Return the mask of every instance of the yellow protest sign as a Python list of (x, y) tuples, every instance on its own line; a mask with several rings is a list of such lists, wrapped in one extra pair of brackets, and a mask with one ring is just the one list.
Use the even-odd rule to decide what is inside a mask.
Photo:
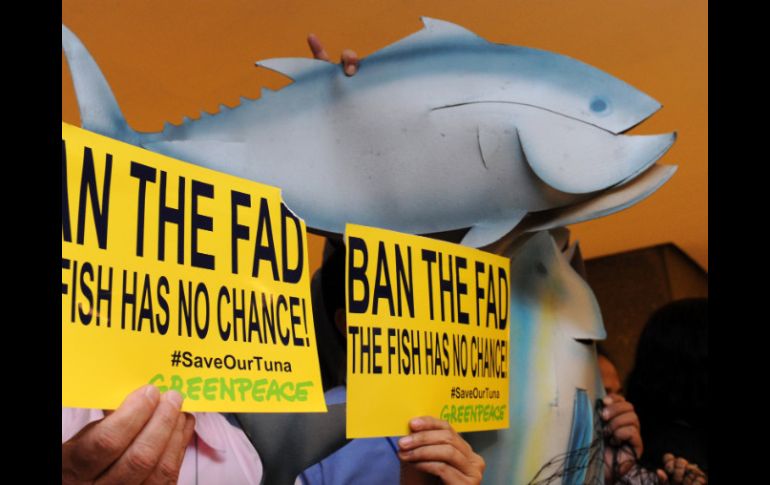
[(185, 396), (184, 411), (296, 412), (325, 411), (311, 307), (305, 223), (282, 205), (279, 189), (205, 169), (62, 123), (62, 406), (115, 409), (129, 392), (148, 382), (163, 389), (177, 389)]
[(423, 415), (431, 415), (450, 422), (458, 432), (508, 428), (509, 301), (510, 293), (509, 259), (442, 241), (350, 224), (346, 227), (347, 387), (347, 435), (351, 438), (400, 435), (408, 433), (408, 420)]

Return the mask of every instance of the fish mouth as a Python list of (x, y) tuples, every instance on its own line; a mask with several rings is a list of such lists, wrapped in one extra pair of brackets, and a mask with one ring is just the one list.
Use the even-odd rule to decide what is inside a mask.
[(639, 169), (614, 185), (617, 186), (621, 186), (633, 180), (646, 171), (656, 162), (665, 155), (675, 142), (678, 136), (677, 132), (671, 132), (670, 134), (658, 135), (637, 135), (639, 136), (656, 137), (664, 142), (659, 145), (659, 151), (653, 155), (649, 162), (639, 167)]
[(620, 134), (625, 134), (641, 124), (645, 121), (650, 118), (656, 113), (664, 106), (658, 103), (656, 108), (648, 113), (649, 114), (642, 116), (639, 120), (625, 128), (613, 133)]

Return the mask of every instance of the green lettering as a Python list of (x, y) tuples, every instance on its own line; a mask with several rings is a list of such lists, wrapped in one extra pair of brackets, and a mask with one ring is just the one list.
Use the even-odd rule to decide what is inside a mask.
[(238, 383), (238, 390), (241, 396), (241, 401), (245, 401), (245, 395), (252, 386), (252, 380), (243, 378), (233, 379), (234, 383)]
[(276, 380), (272, 379), (270, 383), (266, 398), (269, 402), (271, 398), (271, 397), (276, 396), (278, 401), (282, 400), (281, 399), (280, 390), (281, 390), (276, 381)]
[(155, 383), (158, 382), (163, 382), (164, 380), (163, 375), (161, 374), (157, 374), (151, 378), (149, 382), (149, 384), (151, 384), (156, 385), (161, 393), (167, 391), (167, 387), (163, 385), (159, 385)]
[(265, 400), (264, 396), (265, 392), (265, 388), (264, 387), (267, 382), (267, 379), (260, 379), (254, 382), (252, 392), (252, 398), (254, 401), (261, 402)]
[(312, 381), (304, 381), (296, 384), (295, 391), (295, 396), (294, 396), (296, 400), (302, 402), (307, 401), (308, 397), (308, 392), (306, 388), (308, 387), (312, 387), (313, 384)]
[(187, 387), (188, 397), (193, 400), (199, 400), (199, 394), (201, 387), (202, 377), (194, 377), (187, 380)]
[[(281, 393), (284, 399), (290, 402), (295, 401), (294, 393), (291, 392), (294, 390), (294, 385), (290, 380), (281, 385)], [(288, 387), (288, 393), (286, 392)]]
[(204, 381), (203, 389), (203, 393), (204, 399), (211, 401), (216, 399), (216, 386), (217, 378), (209, 378)]
[(226, 378), (220, 378), (220, 399), (224, 400), (226, 398), (225, 393), (227, 393), (230, 401), (235, 401), (235, 393), (234, 384), (232, 379), (229, 380), (229, 388)]
[(179, 392), (183, 397), (186, 397), (184, 393), (182, 392), (184, 383), (183, 379), (178, 375), (172, 375), (171, 378), (170, 390), (175, 390)]
[(440, 418), (441, 420), (450, 422), (451, 421), (451, 417), (447, 405), (444, 405), (441, 410), (440, 414)]

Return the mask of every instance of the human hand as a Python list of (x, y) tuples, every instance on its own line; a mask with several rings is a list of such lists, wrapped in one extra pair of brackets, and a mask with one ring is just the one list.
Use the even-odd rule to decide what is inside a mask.
[(159, 484), (176, 483), (186, 447), (194, 431), (195, 419), (190, 415), (180, 412), (183, 398), (177, 391), (169, 391), (161, 395), (157, 387), (148, 384), (129, 394), (120, 407), (101, 420), (91, 423), (68, 441), (62, 444), (62, 484), (110, 484), (114, 483), (129, 484)]
[(640, 432), (640, 425), (638, 417), (634, 410), (633, 405), (622, 396), (617, 394), (609, 394), (603, 399), (604, 407), (601, 412), (601, 416), (605, 423), (605, 438), (607, 442), (605, 448), (605, 482), (610, 482), (626, 474), (641, 456), (643, 451), (643, 445)]
[(656, 471), (661, 484), (682, 485), (707, 485), (708, 481), (706, 473), (699, 468), (697, 464), (690, 463), (684, 458), (676, 458), (672, 453), (668, 453), (663, 456), (664, 468)]
[[(343, 67), (343, 72), (348, 76), (352, 76), (358, 71), (359, 59), (356, 53), (350, 49), (344, 49), (341, 55), (341, 63)], [(331, 62), (330, 58), (324, 48), (320, 40), (316, 35), (312, 33), (308, 35), (307, 41), (315, 59)]]
[(402, 484), (424, 483), (426, 474), (440, 478), (443, 483), (448, 485), (465, 484), (480, 484), (485, 467), (485, 463), (482, 457), (474, 452), (470, 445), (454, 430), (448, 422), (427, 416), (411, 419), (409, 424), (411, 433), (398, 441), (399, 449), (398, 455), (403, 464), (421, 473), (422, 477), (414, 473), (410, 473), (402, 480)]

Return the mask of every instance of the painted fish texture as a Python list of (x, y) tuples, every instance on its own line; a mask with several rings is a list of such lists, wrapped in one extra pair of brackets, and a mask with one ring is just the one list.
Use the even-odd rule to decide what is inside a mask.
[(607, 338), (597, 300), (589, 286), (571, 266), (547, 231), (542, 231), (508, 248), (504, 254), (511, 258), (510, 395), (510, 428), (503, 430), (467, 434), (466, 438), (488, 464), (484, 477), (484, 484), (580, 485), (603, 482), (601, 437), (597, 435), (594, 410), (596, 401), (605, 395), (598, 366), (594, 341)]
[[(75, 35), (62, 25), (62, 44), (72, 75), (84, 128), (179, 159), (233, 175), (280, 187), (285, 203), (317, 231), (341, 234), (349, 221), (419, 235), (468, 228), (462, 244), (478, 247), (489, 245), (511, 231), (528, 214), (541, 214), (537, 231), (606, 215), (624, 208), (648, 196), (670, 178), (676, 167), (654, 164), (674, 143), (675, 134), (631, 136), (621, 134), (650, 116), (661, 107), (654, 99), (604, 72), (568, 57), (536, 49), (493, 43), (455, 24), (423, 17), (423, 29), (362, 59), (359, 74), (347, 78), (337, 65), (307, 58), (283, 58), (260, 61), (258, 65), (284, 74), (295, 81), (277, 92), (264, 92), (260, 99), (177, 125), (167, 124), (162, 132), (140, 133), (129, 127), (108, 84), (93, 58)], [(604, 193), (637, 183), (631, 194), (604, 199)], [(568, 209), (589, 201), (594, 204), (577, 216)], [(638, 175), (649, 174), (638, 183)]]

